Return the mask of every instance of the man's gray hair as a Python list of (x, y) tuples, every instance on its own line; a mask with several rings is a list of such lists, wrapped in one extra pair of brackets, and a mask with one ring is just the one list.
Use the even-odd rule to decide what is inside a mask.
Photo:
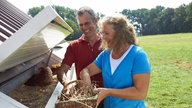
[(92, 11), (94, 10), (89, 7), (85, 6), (80, 8), (79, 9), (77, 12), (77, 16), (79, 16), (83, 15), (86, 11), (89, 15), (90, 13), (90, 15), (92, 18), (92, 20), (95, 20), (96, 19), (96, 15), (94, 11)]

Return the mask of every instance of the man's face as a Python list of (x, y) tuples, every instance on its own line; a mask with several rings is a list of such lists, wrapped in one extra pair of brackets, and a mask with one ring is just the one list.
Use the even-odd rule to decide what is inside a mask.
[(80, 29), (85, 35), (89, 35), (96, 31), (96, 22), (92, 20), (91, 15), (90, 17), (90, 13), (89, 15), (86, 11), (83, 15), (77, 17), (77, 21)]

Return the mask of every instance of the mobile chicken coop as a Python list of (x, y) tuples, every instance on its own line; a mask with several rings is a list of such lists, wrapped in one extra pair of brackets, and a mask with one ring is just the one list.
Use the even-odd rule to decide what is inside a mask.
[(52, 53), (53, 48), (60, 43), (65, 41), (65, 37), (71, 34), (73, 31), (69, 25), (56, 13), (52, 7), (48, 6), (39, 13), (33, 18), (32, 18), (7, 1), (5, 0), (1, 0), (0, 3), (0, 61), (0, 101), (1, 107), (20, 108), (25, 106), (16, 101), (15, 101), (6, 95), (9, 92), (13, 90), (19, 85), (23, 83), (32, 76), (37, 68), (41, 66), (46, 66), (52, 64), (61, 62), (61, 57), (57, 56), (57, 54)]

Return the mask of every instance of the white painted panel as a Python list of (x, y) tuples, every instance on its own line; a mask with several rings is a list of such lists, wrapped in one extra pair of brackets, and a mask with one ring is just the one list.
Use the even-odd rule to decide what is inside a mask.
[(55, 108), (55, 104), (58, 98), (61, 94), (62, 88), (63, 90), (63, 85), (59, 82), (58, 82), (56, 87), (52, 94), (45, 107), (46, 108)]
[(0, 107), (3, 108), (28, 108), (28, 107), (18, 102), (10, 97), (6, 95), (1, 92), (0, 93)]
[(5, 70), (15, 66), (29, 60), (39, 56), (47, 52), (52, 48), (58, 44), (60, 42), (67, 36), (73, 32), (73, 31), (69, 25), (49, 6), (48, 6), (33, 18), (30, 20), (21, 28), (8, 39), (5, 42), (0, 45), (0, 72), (2, 72)]
[[(58, 98), (61, 94), (63, 87), (63, 85), (59, 82), (58, 82), (56, 87), (52, 94), (45, 107), (46, 108), (55, 108), (55, 105), (58, 100)], [(67, 76), (67, 77), (69, 81), (73, 81), (76, 80), (76, 73), (74, 63), (69, 71), (68, 69)]]

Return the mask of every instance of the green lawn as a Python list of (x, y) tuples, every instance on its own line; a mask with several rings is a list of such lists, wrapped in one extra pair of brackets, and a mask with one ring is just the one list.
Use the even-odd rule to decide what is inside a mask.
[(192, 33), (183, 33), (179, 34), (156, 35), (155, 35), (139, 37), (140, 45), (147, 53), (151, 63), (152, 69), (150, 83), (150, 85), (147, 98), (146, 99), (146, 103), (148, 107), (149, 108), (192, 108)]

